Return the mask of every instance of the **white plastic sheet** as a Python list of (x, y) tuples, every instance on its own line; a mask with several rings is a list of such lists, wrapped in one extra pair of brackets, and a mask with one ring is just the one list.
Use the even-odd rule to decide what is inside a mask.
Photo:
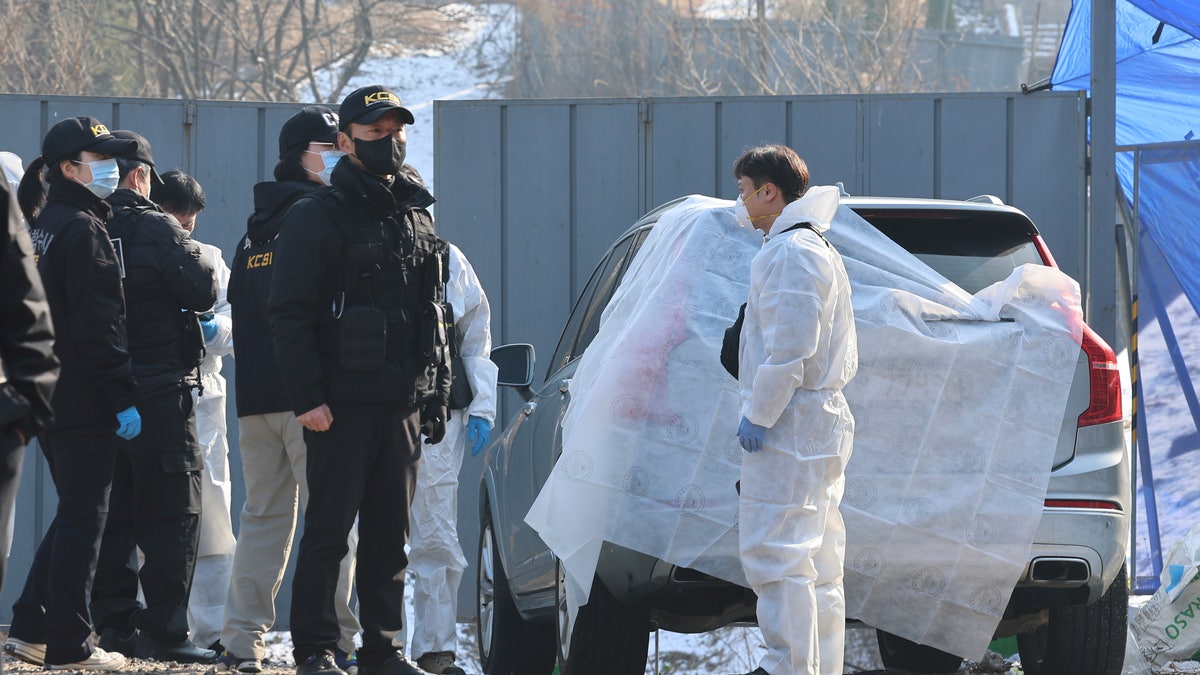
[[(1037, 525), (1076, 361), (1082, 323), (1077, 283), (1054, 269), (1030, 265), (972, 297), (889, 240), (843, 206), (826, 236), (843, 255), (853, 288), (861, 368), (845, 392), (856, 417), (856, 436), (842, 509), (848, 533), (846, 564), (847, 615), (904, 637), (973, 658), (983, 654), (1025, 563)], [(737, 551), (737, 482), (742, 454), (735, 435), (740, 405), (735, 381), (718, 364), (721, 337), (746, 298), (750, 260), (762, 242), (759, 233), (737, 227), (729, 201), (694, 196), (663, 215), (627, 272), (571, 382), (571, 401), (563, 421), (563, 453), (526, 518), (560, 559), (568, 574), (568, 600), (573, 609), (585, 602), (603, 540), (745, 585)]]

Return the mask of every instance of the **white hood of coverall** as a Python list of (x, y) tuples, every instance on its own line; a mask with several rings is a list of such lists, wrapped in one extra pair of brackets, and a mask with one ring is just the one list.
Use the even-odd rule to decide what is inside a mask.
[[(847, 209), (841, 206), (827, 236), (842, 255), (852, 284), (860, 362), (858, 374), (845, 391), (857, 423), (842, 510), (847, 528), (846, 577), (847, 615), (898, 635), (970, 658), (983, 654), (1027, 559), (1038, 523), (1076, 362), (1082, 322), (1078, 285), (1056, 269), (1027, 265), (972, 298)], [(737, 385), (717, 360), (722, 336), (747, 296), (749, 263), (762, 244), (760, 233), (736, 226), (730, 202), (696, 196), (664, 214), (632, 263), (571, 383), (571, 402), (563, 420), (563, 453), (526, 519), (564, 564), (568, 574), (568, 598), (574, 607), (585, 602), (603, 540), (744, 585), (737, 533), (738, 497), (734, 489), (743, 455), (736, 437), (740, 405)]]

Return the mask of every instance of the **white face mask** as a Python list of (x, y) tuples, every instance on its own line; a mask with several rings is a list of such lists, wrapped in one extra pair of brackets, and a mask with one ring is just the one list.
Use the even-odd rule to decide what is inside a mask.
[(736, 199), (733, 209), (737, 224), (741, 227), (749, 229), (753, 229), (753, 224), (750, 216), (744, 204), (740, 195)]
[(324, 164), (324, 168), (319, 172), (315, 172), (305, 167), (305, 170), (316, 175), (327, 185), (331, 184), (331, 174), (334, 167), (345, 153), (338, 150), (331, 150), (315, 153), (311, 151), (305, 150), (306, 153), (320, 155)]
[[(735, 201), (734, 208), (734, 214), (739, 226), (749, 229), (756, 229), (753, 221), (780, 215), (778, 213), (760, 216), (750, 216), (742, 198), (739, 194)], [(747, 198), (753, 197), (766, 187), (766, 182), (764, 184), (749, 194)]]
[(112, 194), (119, 183), (119, 168), (115, 159), (110, 158), (91, 162), (72, 161), (78, 164), (85, 164), (89, 166), (92, 176), (91, 182), (85, 183), (75, 180), (88, 189), (99, 198), (103, 199)]

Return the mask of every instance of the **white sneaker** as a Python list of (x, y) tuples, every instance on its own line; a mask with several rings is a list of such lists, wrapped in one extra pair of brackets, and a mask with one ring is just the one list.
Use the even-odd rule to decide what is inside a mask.
[(120, 669), (126, 664), (126, 659), (122, 654), (115, 652), (108, 652), (96, 646), (91, 655), (86, 659), (78, 662), (66, 664), (45, 664), (45, 670), (64, 670), (111, 671)]
[(3, 647), (4, 653), (8, 654), (26, 663), (40, 667), (44, 663), (46, 647), (45, 643), (33, 643), (27, 642), (18, 638), (9, 637)]

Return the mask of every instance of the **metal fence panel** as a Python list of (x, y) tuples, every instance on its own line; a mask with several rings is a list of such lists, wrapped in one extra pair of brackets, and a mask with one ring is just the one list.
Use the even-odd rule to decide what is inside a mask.
[(861, 107), (864, 101), (856, 97), (827, 97), (790, 105), (791, 146), (807, 161), (812, 183), (830, 185), (841, 182), (850, 194), (864, 193), (864, 151)]
[[(505, 335), (531, 335), (538, 353), (548, 354), (558, 336), (561, 306), (570, 302), (572, 236), (576, 229), (570, 191), (571, 153), (563, 150), (571, 147), (570, 106), (530, 105), (507, 117), (504, 132), (510, 141), (503, 163), (513, 198), (504, 201), (502, 208), (507, 225), (505, 250), (511, 257), (505, 260), (505, 279), (502, 321)], [(507, 311), (511, 307), (521, 307), (522, 311), (515, 313)]]
[(717, 136), (719, 140), (716, 159), (716, 186), (706, 194), (734, 200), (739, 193), (732, 170), (733, 164), (748, 148), (766, 144), (789, 144), (789, 131), (788, 102), (775, 99), (761, 99), (731, 100), (718, 105), (719, 114)]
[(934, 98), (875, 98), (869, 101), (864, 112), (867, 116), (865, 147), (867, 151), (866, 167), (867, 171), (866, 194), (905, 197), (936, 196), (934, 150), (936, 146), (935, 137)]
[(572, 106), (574, 118), (572, 143), (575, 148), (571, 182), (573, 235), (572, 240), (570, 297), (574, 298), (581, 292), (597, 262), (615, 238), (629, 227), (639, 215), (636, 200), (627, 198), (639, 192), (639, 117), (636, 103), (626, 102), (600, 105), (587, 104)]
[(130, 100), (115, 105), (111, 118), (99, 117), (113, 129), (125, 129), (135, 131), (145, 137), (150, 144), (155, 163), (155, 169), (160, 174), (176, 169), (188, 172), (186, 161), (186, 128), (183, 124), (186, 106), (184, 101), (142, 100)]
[[(1021, 99), (1023, 105), (1013, 107), (1012, 118), (1011, 203), (1025, 211), (1038, 226), (1061, 268), (1079, 282), (1084, 293), (1093, 297), (1093, 309), (1113, 308), (1116, 291), (1114, 261), (1091, 260), (1087, 222), (1087, 145), (1083, 131), (1086, 120), (1084, 97), (1066, 101), (1037, 97)], [(1098, 223), (1096, 236), (1113, 238), (1113, 223)], [(1101, 267), (1089, 270), (1089, 263)], [(1113, 335), (1104, 336), (1112, 344)], [(1067, 133), (1067, 129), (1078, 129), (1073, 133)]]
[[(720, 187), (719, 175), (729, 176), (728, 171), (720, 171), (714, 145), (718, 142), (717, 121), (718, 106), (711, 100), (686, 100), (668, 99), (662, 102), (655, 102), (650, 108), (648, 121), (649, 139), (647, 166), (649, 203), (645, 204), (645, 211), (678, 196), (694, 193), (716, 194)], [(728, 177), (726, 184), (733, 180)]]
[(986, 99), (966, 98), (941, 101), (937, 109), (939, 130), (936, 161), (938, 197), (961, 199), (983, 194), (994, 194), (1009, 203), (1011, 199), (1006, 170), (1009, 140), (1008, 108)]
[(492, 311), (492, 334), (495, 345), (508, 338), (500, 320), (503, 310), (505, 281), (503, 273), (506, 253), (505, 235), (509, 226), (501, 210), (501, 195), (508, 180), (501, 167), (502, 149), (502, 109), (491, 106), (484, 108), (467, 107), (446, 111), (445, 117), (435, 131), (434, 142), (447, 154), (465, 158), (463, 162), (456, 162), (452, 173), (435, 164), (435, 183), (461, 186), (460, 190), (469, 192), (471, 198), (451, 201), (439, 200), (435, 205), (438, 233), (457, 245), (468, 259), (487, 292)]

